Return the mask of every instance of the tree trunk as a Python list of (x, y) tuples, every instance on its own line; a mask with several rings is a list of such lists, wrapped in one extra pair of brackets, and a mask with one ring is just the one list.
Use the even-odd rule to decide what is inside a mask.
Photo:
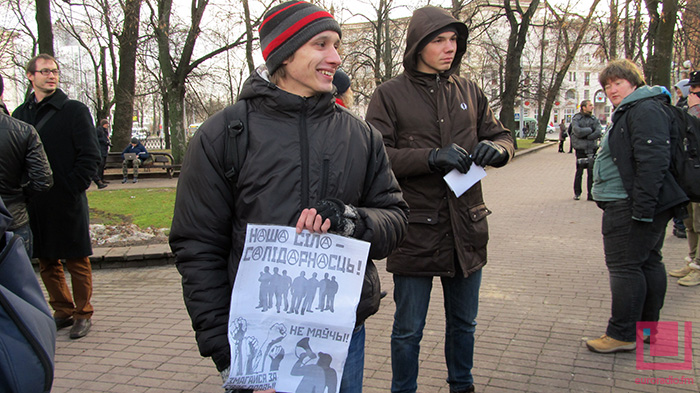
[(124, 3), (124, 26), (122, 34), (118, 37), (120, 45), (119, 52), (119, 57), (120, 61), (118, 82), (115, 88), (115, 111), (114, 115), (112, 143), (119, 148), (125, 147), (130, 142), (133, 122), (134, 94), (135, 94), (135, 75), (136, 59), (140, 18), (140, 10), (141, 0), (126, 0)]
[(109, 112), (110, 104), (108, 83), (106, 65), (106, 47), (102, 47), (100, 50), (100, 83), (97, 84), (98, 94), (99, 100), (96, 106), (96, 121), (98, 124), (100, 120), (109, 118), (110, 113)]
[(50, 4), (50, 0), (36, 0), (36, 17), (38, 37), (39, 52), (53, 56), (55, 55), (54, 50), (52, 26)]
[(185, 94), (185, 85), (174, 85), (172, 82), (167, 84), (169, 85), (166, 97), (168, 108), (168, 116), (170, 136), (171, 146), (171, 152), (176, 162), (182, 162), (185, 153), (186, 147), (184, 116), (184, 108), (183, 106)]
[(618, 0), (610, 0), (610, 43), (609, 41), (610, 49), (610, 54), (609, 59), (617, 59), (617, 46), (618, 31), (619, 21), (618, 4)]
[(252, 21), (250, 17), (250, 13), (248, 0), (242, 0), (242, 4), (243, 6), (245, 19), (244, 21), (246, 29), (246, 44), (245, 49), (246, 59), (248, 66), (249, 74), (253, 73), (255, 69), (255, 66), (253, 58), (253, 45), (254, 37), (253, 30)]
[[(510, 129), (515, 141), (517, 132), (515, 123), (514, 112), (515, 101), (519, 91), (521, 72), (521, 66), (520, 64), (524, 46), (527, 40), (527, 34), (531, 21), (533, 15), (539, 4), (539, 0), (532, 0), (526, 12), (522, 12), (519, 4), (516, 0), (516, 5), (517, 9), (512, 8), (510, 0), (505, 0), (504, 3), (506, 16), (510, 25), (510, 33), (508, 39), (508, 46), (506, 58), (505, 73), (504, 79), (505, 83), (505, 87), (501, 96), (502, 109), (499, 115), (499, 118), (506, 128)], [(521, 14), (521, 19), (519, 23), (516, 18), (516, 12)]]
[[(595, 10), (600, 0), (594, 0), (588, 15), (583, 21), (580, 28), (577, 33), (577, 37), (571, 48), (565, 48), (567, 52), (561, 67), (557, 72), (553, 86), (548, 91), (544, 110), (538, 122), (538, 126), (546, 128), (554, 102), (570, 66), (582, 43), (589, 26)], [(537, 136), (535, 143), (544, 143), (544, 133)], [(562, 29), (560, 27), (560, 34), (566, 34), (566, 32), (562, 33)], [(560, 26), (564, 26), (565, 24), (560, 21)], [(569, 40), (563, 40), (566, 42)]]
[(651, 18), (649, 29), (649, 40), (653, 46), (653, 54), (649, 56), (645, 71), (645, 75), (648, 84), (665, 86), (666, 88), (670, 88), (671, 66), (671, 62), (673, 50), (673, 38), (678, 9), (678, 0), (663, 0), (663, 9), (660, 15), (658, 12), (659, 1), (655, 0), (647, 0), (646, 4)]

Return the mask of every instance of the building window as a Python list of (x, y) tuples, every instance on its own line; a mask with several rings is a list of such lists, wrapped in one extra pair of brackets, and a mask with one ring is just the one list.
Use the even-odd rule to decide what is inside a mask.
[(584, 100), (590, 100), (590, 94), (589, 90), (584, 90)]
[(565, 109), (565, 117), (566, 123), (571, 123), (572, 118), (574, 114), (574, 109), (570, 108), (566, 108), (568, 109)]
[(575, 82), (576, 80), (576, 72), (569, 72), (569, 81), (571, 82)]
[(584, 78), (584, 84), (585, 86), (589, 86), (590, 84), (590, 72), (586, 72)]
[(566, 92), (566, 99), (569, 100), (576, 100), (576, 93), (574, 89), (571, 89)]

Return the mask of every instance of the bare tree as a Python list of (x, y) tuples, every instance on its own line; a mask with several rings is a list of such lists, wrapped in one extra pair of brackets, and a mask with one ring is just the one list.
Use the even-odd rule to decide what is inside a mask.
[[(569, 68), (581, 45), (586, 34), (595, 10), (600, 0), (593, 0), (590, 11), (586, 17), (581, 17), (575, 14), (563, 13), (559, 12), (555, 9), (546, 1), (545, 4), (551, 12), (556, 22), (559, 35), (557, 40), (563, 53), (564, 57), (560, 67), (557, 71), (555, 76), (553, 85), (547, 89), (547, 93), (544, 107), (540, 114), (538, 121), (538, 134), (534, 142), (539, 143), (544, 142), (546, 129), (554, 102)], [(576, 27), (575, 31), (571, 32), (572, 27)]]
[(532, 19), (539, 4), (539, 0), (532, 0), (528, 8), (524, 11), (519, 0), (515, 0), (515, 5), (511, 4), (511, 0), (504, 0), (504, 9), (506, 17), (510, 26), (510, 31), (508, 39), (508, 46), (505, 65), (505, 78), (504, 76), (505, 88), (501, 96), (501, 111), (499, 115), (499, 119), (507, 128), (512, 130), (514, 141), (516, 131), (514, 111), (515, 102), (519, 89), (522, 70), (521, 61), (523, 50), (527, 40), (527, 35)]
[(246, 40), (246, 32), (231, 43), (213, 50), (196, 59), (193, 59), (195, 46), (200, 30), (200, 25), (209, 0), (192, 0), (191, 7), (190, 24), (181, 47), (175, 48), (179, 53), (179, 59), (172, 52), (172, 41), (171, 18), (172, 0), (157, 0), (156, 9), (153, 8), (150, 2), (147, 3), (151, 9), (151, 23), (153, 27), (158, 45), (158, 60), (163, 77), (164, 93), (164, 99), (167, 103), (168, 112), (167, 123), (164, 121), (170, 131), (171, 143), (171, 151), (176, 162), (181, 162), (184, 156), (186, 145), (184, 114), (184, 107), (186, 88), (186, 81), (191, 72), (204, 62), (219, 54), (244, 44)]

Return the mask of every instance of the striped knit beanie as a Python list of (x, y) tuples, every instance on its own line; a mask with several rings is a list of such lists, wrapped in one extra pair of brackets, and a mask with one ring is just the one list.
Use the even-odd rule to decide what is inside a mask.
[(269, 73), (273, 74), (282, 65), (283, 61), (290, 57), (294, 52), (316, 35), (324, 31), (334, 31), (341, 35), (340, 27), (331, 14), (319, 7), (308, 2), (292, 0), (281, 4), (273, 8), (265, 14), (259, 30), (262, 51)]

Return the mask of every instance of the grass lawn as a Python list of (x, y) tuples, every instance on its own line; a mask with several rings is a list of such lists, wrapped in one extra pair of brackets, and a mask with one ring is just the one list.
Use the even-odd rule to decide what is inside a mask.
[(532, 147), (532, 146), (534, 139), (522, 139), (518, 138), (517, 141), (517, 145), (519, 150), (524, 150), (529, 148)]
[(109, 191), (104, 190), (87, 192), (90, 213), (91, 223), (95, 224), (99, 223), (109, 225), (135, 224), (142, 228), (152, 227), (157, 228), (170, 228), (173, 216), (173, 210), (175, 198), (175, 188), (155, 188), (151, 189), (117, 190)]

